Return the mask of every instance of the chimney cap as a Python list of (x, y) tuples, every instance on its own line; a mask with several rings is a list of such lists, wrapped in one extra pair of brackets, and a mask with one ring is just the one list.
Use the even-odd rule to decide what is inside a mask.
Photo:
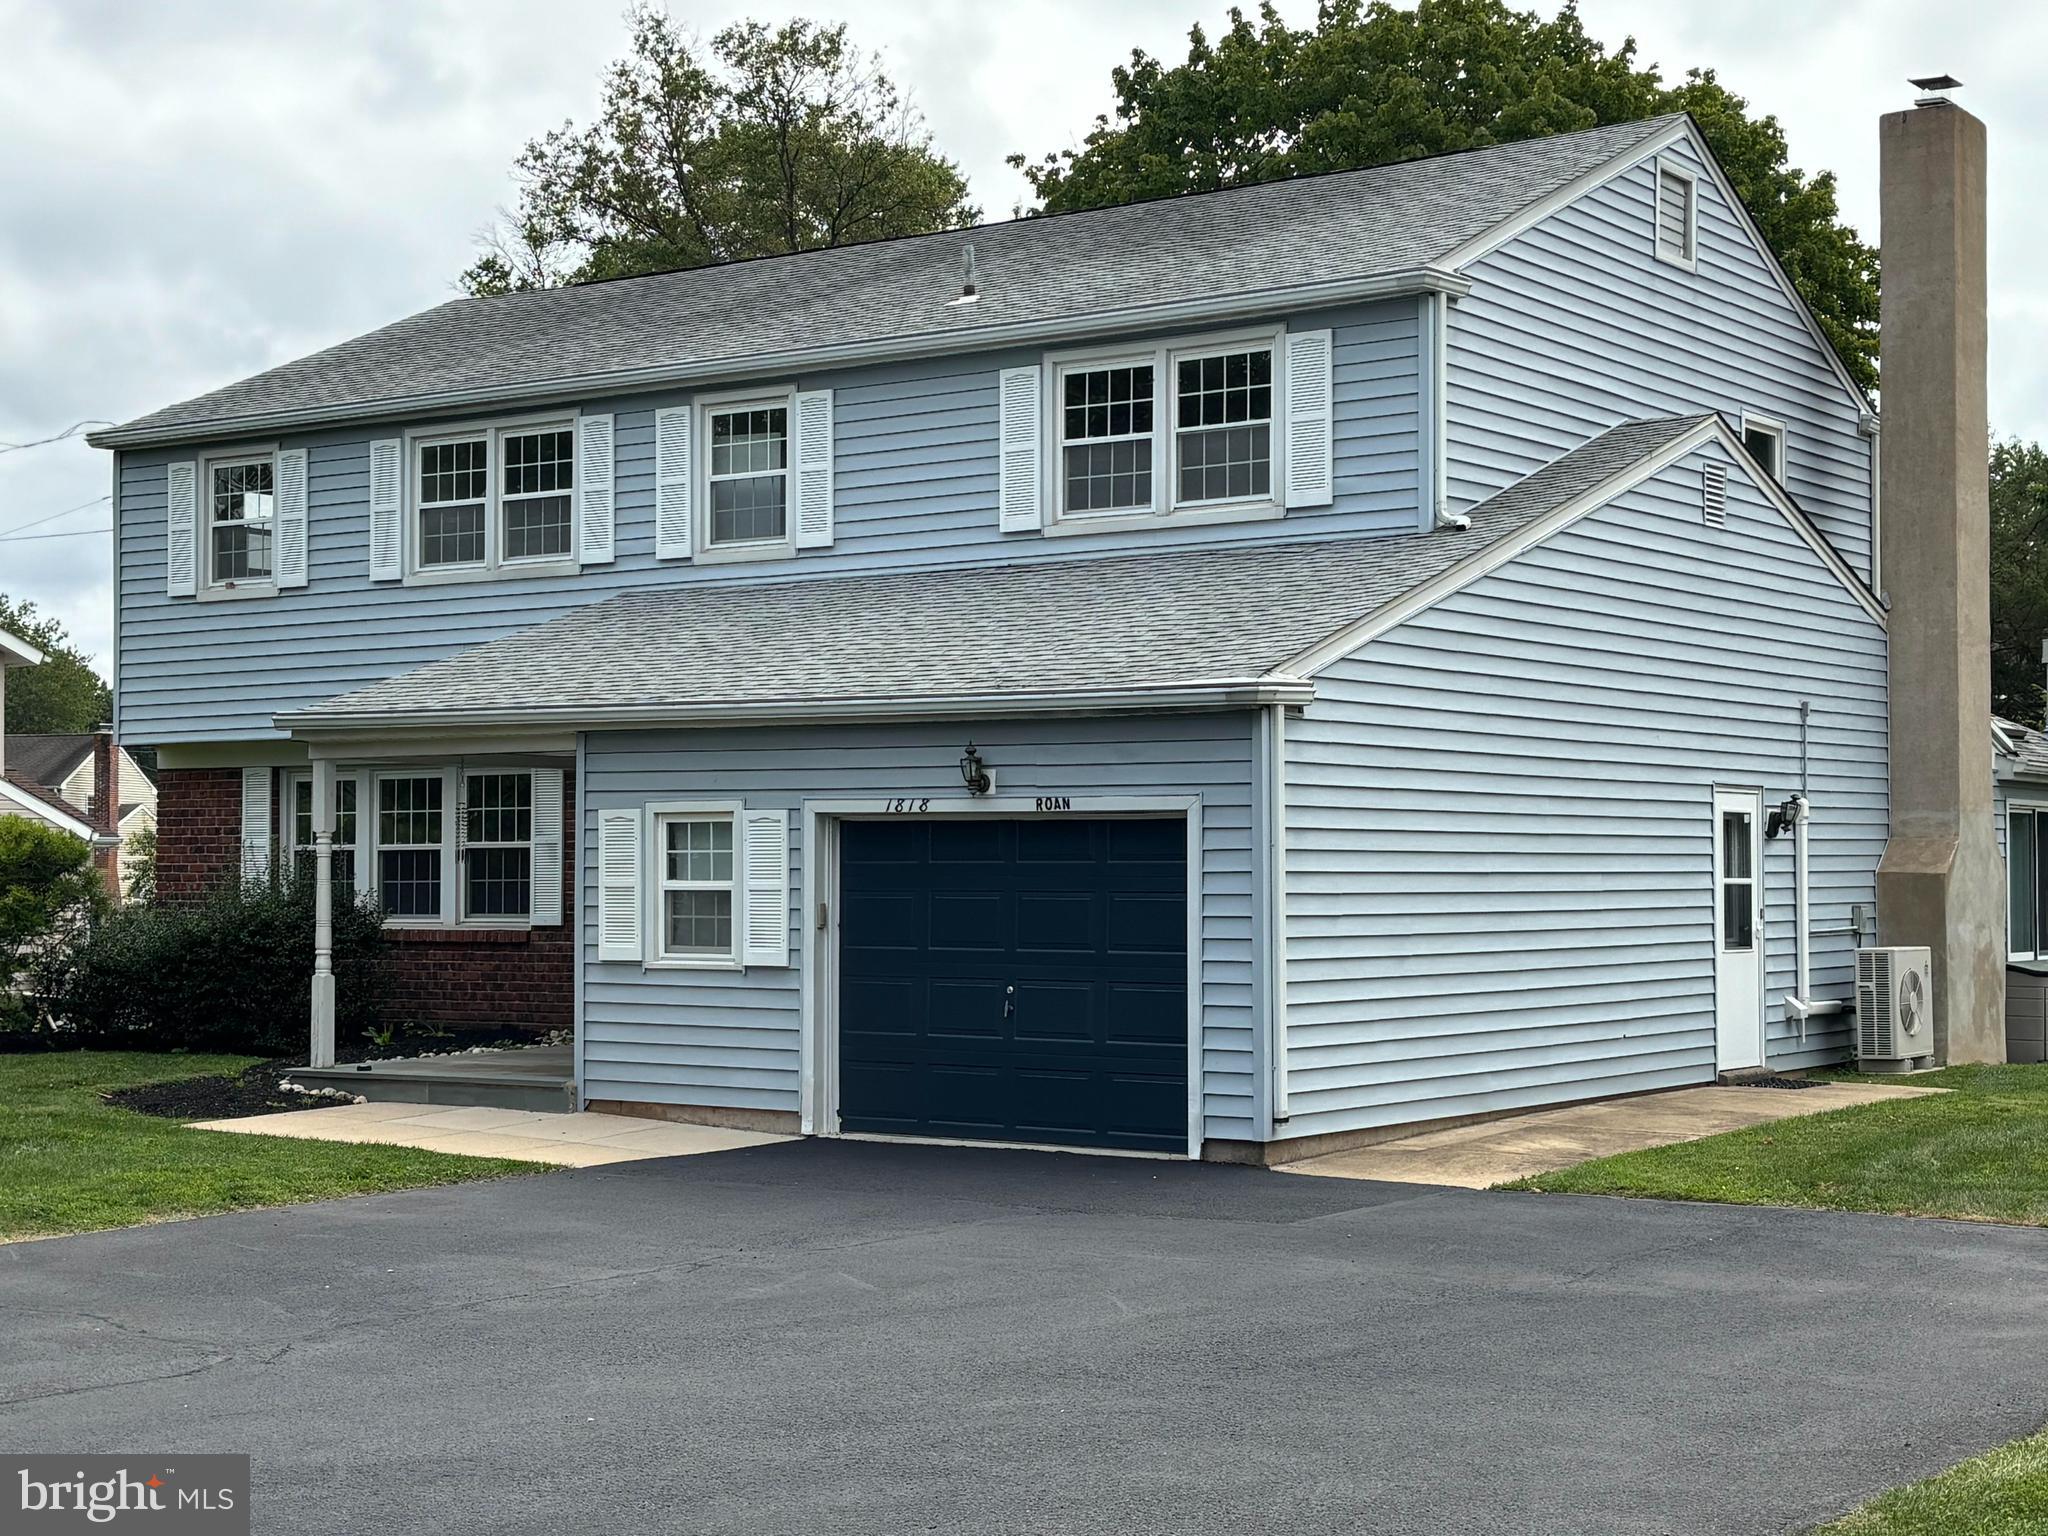
[(1964, 82), (1946, 74), (1926, 77), (1909, 78), (1908, 83), (1923, 91), (1944, 91), (1960, 88)]

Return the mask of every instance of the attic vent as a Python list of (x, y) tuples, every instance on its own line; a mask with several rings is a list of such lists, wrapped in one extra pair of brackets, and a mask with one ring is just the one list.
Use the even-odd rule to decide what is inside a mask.
[(1726, 490), (1727, 474), (1725, 466), (1711, 462), (1702, 468), (1702, 502), (1703, 520), (1709, 526), (1726, 527)]

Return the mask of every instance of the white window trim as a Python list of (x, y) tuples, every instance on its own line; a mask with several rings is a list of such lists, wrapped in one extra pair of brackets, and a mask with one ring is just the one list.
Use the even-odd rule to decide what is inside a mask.
[[(1652, 251), (1657, 260), (1690, 272), (1697, 271), (1699, 194), (1697, 174), (1676, 160), (1660, 156), (1653, 163)], [(1683, 180), (1688, 188), (1686, 208), (1685, 247), (1683, 254), (1675, 255), (1664, 250), (1661, 237), (1664, 179), (1667, 174)]]
[[(645, 970), (744, 971), (742, 953), (745, 913), (743, 802), (738, 800), (656, 801), (644, 806), (642, 903)], [(673, 956), (665, 953), (665, 821), (726, 818), (733, 827), (732, 946), (730, 956)]]
[[(2012, 866), (2015, 816), (2048, 817), (2048, 801), (2007, 801), (2004, 859), (2006, 880), (2004, 905), (2005, 936), (2003, 941), (2008, 947), (2008, 961), (2032, 964), (2039, 961), (2048, 953), (2040, 949), (2014, 950), (2010, 948), (2012, 920), (2011, 901), (2011, 870)], [(2042, 929), (2042, 915), (2039, 909), (2040, 872), (2037, 864), (2034, 875), (2036, 895), (2035, 931), (2037, 939)], [(2036, 861), (2039, 857), (2038, 830), (2036, 836)]]
[[(1175, 336), (1135, 346), (1089, 348), (1048, 354), (1043, 359), (1042, 493), (1046, 510), (1043, 533), (1055, 537), (1155, 527), (1170, 522), (1175, 526), (1274, 520), (1285, 516), (1285, 325), (1271, 325), (1248, 329)], [(1187, 358), (1265, 346), (1272, 354), (1271, 466), (1268, 495), (1220, 501), (1180, 502), (1177, 493), (1175, 413), (1178, 399), (1177, 362)], [(1148, 508), (1070, 513), (1064, 508), (1064, 425), (1061, 401), (1063, 375), (1069, 372), (1149, 363), (1153, 367), (1152, 498)]]
[[(278, 444), (272, 442), (225, 446), (208, 451), (199, 458), (196, 471), (195, 550), (199, 578), (195, 583), (194, 594), (199, 601), (234, 601), (278, 596), (275, 570), (277, 545), (275, 512)], [(265, 578), (222, 582), (213, 577), (213, 512), (212, 471), (216, 466), (267, 460), (271, 464), (273, 487), (272, 546), (272, 574)]]
[[(698, 396), (694, 401), (692, 482), (694, 551), (693, 563), (700, 565), (794, 559), (797, 553), (793, 540), (796, 511), (796, 388), (795, 384)], [(711, 417), (749, 408), (782, 409), (786, 412), (784, 533), (780, 539), (718, 544), (712, 542), (711, 472), (712, 456)]]
[(537, 769), (529, 763), (474, 762), (460, 766), (393, 764), (354, 771), (362, 782), (358, 790), (358, 865), (369, 872), (358, 877), (358, 894), (381, 895), (380, 783), (387, 780), (439, 778), (442, 782), (441, 897), (438, 914), (386, 915), (383, 926), (388, 929), (471, 931), (475, 930), (526, 931), (534, 928), (531, 912), (523, 916), (467, 916), (463, 914), (465, 875), (461, 854), (459, 818), (463, 813), (463, 780), (467, 774), (535, 773)]
[(1745, 410), (1740, 415), (1738, 436), (1746, 443), (1747, 436), (1752, 430), (1772, 436), (1776, 443), (1775, 464), (1764, 466), (1776, 482), (1782, 486), (1786, 480), (1787, 428), (1782, 420)]
[[(577, 494), (580, 489), (580, 469), (577, 465), (578, 411), (461, 422), (408, 430), (403, 439), (402, 581), (409, 586), (576, 575), (582, 568), (576, 547)], [(561, 557), (502, 558), (504, 503), (501, 493), (504, 436), (549, 430), (567, 432), (572, 436), (571, 461), (576, 488), (571, 491), (571, 549)], [(487, 445), (485, 496), (485, 556), (481, 562), (456, 565), (422, 566), (420, 559), (422, 533), (420, 451), (425, 446), (482, 439)]]

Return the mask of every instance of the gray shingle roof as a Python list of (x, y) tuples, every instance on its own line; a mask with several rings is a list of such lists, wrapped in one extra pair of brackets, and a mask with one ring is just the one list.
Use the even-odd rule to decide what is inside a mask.
[(2015, 773), (2028, 777), (2048, 777), (2048, 733), (1994, 716), (1994, 724), (2003, 730), (2014, 746), (2013, 765)]
[(10, 773), (19, 773), (46, 787), (56, 788), (93, 752), (94, 737), (89, 733), (10, 735), (5, 740), (6, 765)]
[[(349, 412), (454, 393), (630, 375), (637, 371), (935, 337), (954, 337), (967, 349), (1020, 324), (1078, 320), (1236, 294), (1252, 295), (1423, 269), (1580, 176), (1670, 127), (1669, 116), (1397, 164), (1044, 218), (584, 286), (451, 302), (300, 360), (133, 420), (93, 440), (214, 429), (283, 412)], [(982, 295), (973, 305), (950, 305), (960, 286), (961, 246), (975, 244)]]
[(1469, 530), (1221, 549), (748, 584), (695, 584), (624, 594), (285, 718), (310, 725), (480, 716), (674, 710), (698, 715), (725, 706), (926, 700), (1105, 688), (1177, 687), (1265, 678), (1306, 650), (1634, 465), (1712, 417), (1693, 416), (1626, 423), (1605, 433), (1478, 506)]

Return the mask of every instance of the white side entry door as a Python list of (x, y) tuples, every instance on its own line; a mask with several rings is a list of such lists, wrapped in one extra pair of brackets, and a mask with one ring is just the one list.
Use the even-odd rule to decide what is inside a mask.
[(1716, 1013), (1716, 1066), (1722, 1072), (1763, 1066), (1763, 955), (1762, 844), (1763, 799), (1761, 791), (1716, 789), (1714, 793), (1714, 882)]

